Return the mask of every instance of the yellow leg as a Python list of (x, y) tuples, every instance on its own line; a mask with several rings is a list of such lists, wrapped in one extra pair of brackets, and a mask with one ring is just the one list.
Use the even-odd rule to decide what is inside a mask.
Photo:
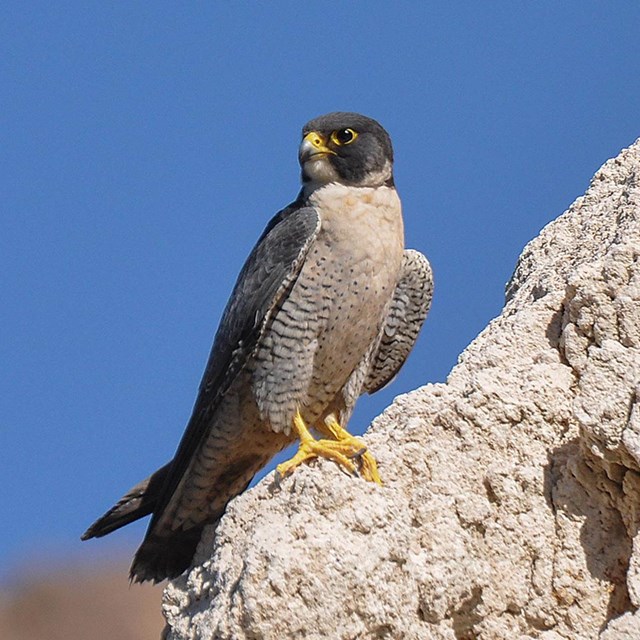
[(332, 460), (351, 474), (356, 475), (356, 467), (350, 458), (366, 455), (366, 445), (352, 437), (332, 440), (316, 440), (309, 431), (299, 411), (297, 411), (293, 421), (293, 429), (300, 441), (299, 449), (293, 458), (279, 465), (276, 470), (279, 475), (283, 477), (289, 474), (303, 462), (316, 457), (322, 457)]
[(352, 435), (341, 426), (332, 412), (325, 420), (324, 425), (328, 433), (338, 442), (349, 445), (355, 449), (360, 448), (361, 452), (356, 456), (359, 460), (359, 467), (360, 473), (366, 480), (375, 482), (380, 485), (383, 485), (377, 469), (377, 464), (375, 459), (367, 449), (365, 444), (360, 440)]

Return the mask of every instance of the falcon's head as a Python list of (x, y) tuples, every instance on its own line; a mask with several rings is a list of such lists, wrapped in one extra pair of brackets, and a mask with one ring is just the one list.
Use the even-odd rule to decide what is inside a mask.
[(333, 112), (312, 120), (305, 125), (302, 132), (303, 139), (299, 149), (299, 159), (302, 169), (302, 181), (306, 188), (316, 188), (325, 184), (338, 182), (345, 185), (366, 187), (393, 186), (393, 150), (389, 135), (377, 121), (357, 113), (341, 112)]

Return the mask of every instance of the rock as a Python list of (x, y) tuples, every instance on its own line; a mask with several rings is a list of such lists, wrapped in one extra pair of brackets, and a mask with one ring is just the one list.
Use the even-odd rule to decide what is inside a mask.
[(384, 487), (345, 476), (333, 464), (324, 461), (302, 468), (276, 486), (273, 474), (231, 503), (216, 531), (210, 528), (203, 537), (193, 570), (168, 586), (163, 597), (167, 639), (448, 639), (640, 639), (640, 323), (640, 139), (597, 172), (586, 194), (526, 246), (507, 289), (507, 302), (502, 312), (461, 355), (446, 384), (428, 385), (399, 398), (374, 422), (365, 439), (379, 461)]

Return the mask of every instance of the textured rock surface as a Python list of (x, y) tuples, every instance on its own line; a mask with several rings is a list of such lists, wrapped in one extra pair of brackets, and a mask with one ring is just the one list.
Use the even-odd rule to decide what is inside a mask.
[(428, 385), (399, 399), (375, 421), (366, 438), (379, 461), (386, 486), (380, 487), (344, 476), (333, 464), (323, 462), (300, 469), (277, 488), (271, 476), (232, 503), (216, 532), (206, 533), (197, 558), (201, 564), (166, 589), (164, 603), (168, 638), (308, 639), (403, 639), (540, 638), (546, 640), (640, 638), (640, 326), (640, 140), (598, 171), (587, 192), (525, 248), (510, 284), (505, 309), (463, 353), (446, 384)]

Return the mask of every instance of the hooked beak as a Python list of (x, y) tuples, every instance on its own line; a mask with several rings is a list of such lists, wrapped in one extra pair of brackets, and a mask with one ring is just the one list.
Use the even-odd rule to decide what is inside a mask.
[(316, 159), (329, 155), (337, 155), (335, 151), (333, 151), (326, 146), (326, 138), (318, 132), (313, 131), (305, 135), (299, 148), (299, 162), (302, 165), (313, 157), (317, 157)]

